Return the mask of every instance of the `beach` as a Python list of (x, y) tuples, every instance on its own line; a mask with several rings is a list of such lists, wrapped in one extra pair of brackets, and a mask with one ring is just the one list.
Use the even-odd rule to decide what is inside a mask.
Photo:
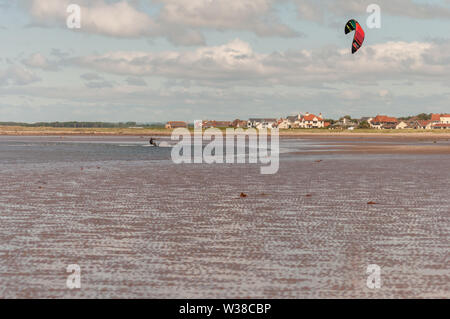
[[(428, 134), (414, 135), (323, 135), (281, 137), (280, 142), (280, 169), (276, 175), (261, 175), (258, 164), (173, 164), (169, 148), (149, 148), (146, 136), (22, 136), (0, 136), (0, 297), (5, 298), (403, 298), (450, 298), (450, 270), (448, 258), (450, 243), (450, 184), (449, 137)], [(70, 290), (66, 287), (67, 265), (76, 264), (81, 267), (81, 289)], [(368, 289), (366, 269), (371, 264), (381, 266), (381, 289)]]
[[(5, 126), (0, 126), (0, 136), (171, 136), (173, 129), (159, 128), (68, 128), (46, 127)], [(357, 129), (352, 131), (348, 130), (309, 129), (282, 129), (278, 131), (281, 137), (315, 137), (341, 136), (358, 137), (371, 137), (375, 136), (386, 137), (400, 137), (423, 138), (450, 138), (450, 130), (412, 130), (410, 129), (400, 130)], [(226, 131), (222, 127), (221, 131)]]

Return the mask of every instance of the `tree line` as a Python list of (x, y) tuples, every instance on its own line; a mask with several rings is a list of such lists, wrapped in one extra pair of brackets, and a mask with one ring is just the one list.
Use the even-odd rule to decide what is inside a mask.
[(42, 127), (65, 128), (127, 128), (134, 127), (153, 128), (157, 128), (164, 127), (164, 123), (139, 124), (135, 122), (121, 122), (117, 123), (105, 122), (83, 122), (74, 121), (70, 122), (42, 122), (32, 123), (10, 122), (0, 122), (0, 126), (10, 126), (33, 127)]

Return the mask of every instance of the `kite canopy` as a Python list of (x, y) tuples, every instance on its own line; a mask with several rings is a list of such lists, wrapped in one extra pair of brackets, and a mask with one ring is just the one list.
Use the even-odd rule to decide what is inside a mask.
[(353, 54), (358, 51), (361, 47), (364, 41), (365, 37), (365, 33), (361, 26), (360, 25), (356, 20), (353, 19), (348, 21), (345, 27), (345, 34), (347, 34), (350, 32), (355, 31), (355, 33), (352, 46), (352, 54)]

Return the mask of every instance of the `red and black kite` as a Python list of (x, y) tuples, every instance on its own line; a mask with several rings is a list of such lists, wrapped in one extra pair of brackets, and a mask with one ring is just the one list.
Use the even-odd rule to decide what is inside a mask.
[(355, 33), (352, 46), (352, 54), (353, 54), (358, 51), (361, 47), (364, 41), (365, 37), (365, 32), (357, 21), (352, 19), (348, 21), (345, 27), (345, 34), (347, 34), (352, 31), (355, 31)]

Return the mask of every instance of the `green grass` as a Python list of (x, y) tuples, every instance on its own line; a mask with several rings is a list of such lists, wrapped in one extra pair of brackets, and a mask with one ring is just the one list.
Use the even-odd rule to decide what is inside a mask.
[[(40, 127), (8, 126), (0, 126), (0, 134), (44, 134), (55, 135), (74, 134), (72, 135), (80, 134), (129, 135), (170, 135), (173, 130), (162, 127), (142, 128), (72, 128)], [(376, 134), (380, 135), (395, 134), (421, 133), (442, 134), (450, 134), (450, 130), (415, 130), (411, 129), (397, 130), (358, 129), (352, 130), (310, 129), (279, 129), (280, 135), (322, 134), (327, 134), (338, 135), (342, 133), (349, 134)], [(227, 128), (217, 128), (224, 134)], [(190, 133), (194, 132), (194, 128), (189, 128)]]
[(369, 134), (390, 134), (411, 133), (450, 133), (450, 130), (426, 130), (404, 129), (398, 129), (400, 130), (392, 129), (393, 130), (385, 129), (381, 130), (375, 129), (365, 129), (343, 130), (317, 129), (280, 129), (280, 133), (284, 132), (287, 133), (303, 133), (301, 132), (310, 133), (320, 133), (324, 134), (329, 133), (333, 133), (340, 134), (338, 133), (362, 134), (360, 133)]

